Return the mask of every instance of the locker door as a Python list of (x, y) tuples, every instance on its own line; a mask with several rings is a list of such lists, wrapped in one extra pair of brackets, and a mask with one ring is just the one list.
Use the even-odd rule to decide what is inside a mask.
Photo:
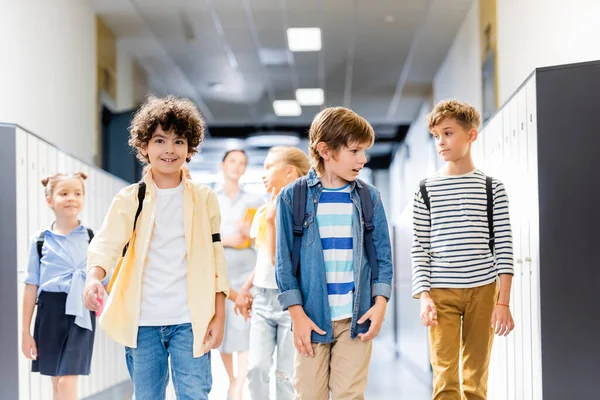
[[(28, 161), (27, 144), (27, 137), (25, 132), (18, 129), (16, 131), (16, 158), (17, 162), (16, 169), (16, 201), (17, 224), (16, 228), (17, 246), (18, 292), (19, 296), (18, 301), (18, 311), (19, 319), (22, 315), (22, 305), (25, 274), (26, 274), (30, 244), (31, 243), (28, 228), (27, 196), (28, 188), (27, 174), (29, 165)], [(21, 325), (19, 322), (19, 366), (19, 390), (20, 396), (26, 399), (30, 399), (30, 378), (31, 362), (21, 355), (22, 337)]]
[(527, 91), (524, 87), (519, 94), (519, 121), (518, 128), (520, 133), (519, 138), (520, 143), (519, 162), (524, 168), (522, 191), (523, 195), (522, 200), (523, 207), (521, 244), (522, 248), (523, 264), (522, 297), (522, 308), (523, 314), (521, 331), (522, 330), (523, 354), (522, 358), (523, 372), (523, 398), (527, 400), (531, 400), (532, 396), (531, 392), (532, 380), (532, 358), (531, 347), (532, 343), (531, 330), (531, 277), (530, 234), (531, 196), (532, 191), (530, 165), (528, 161), (529, 147), (528, 139), (527, 108)]
[(39, 211), (39, 229), (46, 227), (54, 220), (54, 216), (52, 210), (47, 206), (45, 192), (45, 188), (40, 184), (41, 180), (53, 174), (49, 171), (48, 159), (49, 145), (45, 142), (40, 140), (38, 143), (38, 157), (37, 162), (38, 170), (38, 174), (36, 183), (39, 190), (39, 202), (40, 206)]
[[(513, 176), (510, 196), (514, 198), (514, 204), (509, 207), (512, 214), (513, 238), (513, 243), (519, 243), (520, 237), (520, 212), (518, 200), (520, 189), (520, 174), (518, 174), (520, 166), (514, 161), (518, 154), (519, 145), (516, 127), (517, 123), (518, 105), (514, 96), (509, 103), (510, 123), (509, 133), (511, 136), (511, 161), (514, 166), (514, 174)], [(517, 362), (521, 356), (516, 335), (513, 333), (507, 337), (508, 355), (508, 398), (511, 400), (518, 399), (517, 390), (517, 377), (518, 373)], [(521, 264), (517, 262), (511, 295), (511, 309), (516, 324), (520, 325), (520, 318), (521, 314), (519, 309), (521, 301), (520, 297), (521, 285)], [(517, 260), (520, 256), (520, 246), (513, 244), (515, 253)]]
[[(38, 186), (42, 186), (38, 183), (37, 162), (37, 149), (39, 140), (32, 135), (26, 133), (27, 151), (27, 160), (28, 162), (26, 184), (27, 188), (27, 210), (28, 220), (27, 234), (28, 238), (32, 238), (41, 227), (38, 226), (39, 220), (39, 191)], [(30, 386), (31, 388), (30, 395), (32, 399), (40, 399), (43, 388), (43, 378), (38, 374), (34, 374), (30, 373)], [(35, 319), (35, 313), (34, 311), (33, 322)]]
[(83, 225), (90, 228), (95, 229), (95, 227), (90, 224), (89, 217), (89, 203), (91, 198), (89, 193), (89, 176), (90, 168), (85, 164), (81, 163), (81, 167), (77, 171), (85, 173), (88, 177), (84, 182), (85, 188), (85, 201), (83, 209), (80, 215), (80, 219)]
[(532, 384), (530, 390), (532, 399), (542, 399), (541, 333), (539, 285), (540, 280), (539, 229), (539, 206), (537, 146), (536, 81), (535, 76), (526, 84), (527, 98), (528, 161), (530, 177), (529, 181), (530, 193), (529, 201), (530, 213), (530, 248), (531, 296), (531, 346)]

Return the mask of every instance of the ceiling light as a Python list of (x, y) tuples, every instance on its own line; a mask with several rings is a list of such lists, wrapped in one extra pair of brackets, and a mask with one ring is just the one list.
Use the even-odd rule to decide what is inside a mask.
[(277, 100), (273, 102), (273, 106), (276, 116), (297, 116), (301, 115), (301, 108), (299, 103), (295, 100)]
[(251, 147), (262, 147), (285, 146), (296, 146), (300, 143), (300, 139), (296, 136), (294, 134), (282, 132), (279, 134), (274, 134), (271, 132), (266, 132), (262, 134), (260, 133), (254, 136), (248, 137), (245, 141), (246, 146)]
[(296, 89), (296, 98), (298, 102), (301, 106), (318, 106), (324, 104), (324, 93), (323, 89), (319, 88), (312, 88), (308, 89)]
[(321, 50), (321, 32), (320, 28), (288, 28), (287, 31), (288, 45), (290, 50), (298, 52), (305, 51), (317, 51)]

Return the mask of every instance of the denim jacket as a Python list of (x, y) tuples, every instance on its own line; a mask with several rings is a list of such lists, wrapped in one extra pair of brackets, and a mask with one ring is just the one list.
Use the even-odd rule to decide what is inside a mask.
[[(323, 251), (316, 217), (317, 209), (322, 190), (321, 180), (312, 169), (307, 176), (308, 185), (304, 229), (302, 241), (298, 279), (292, 273), (291, 253), (293, 246), (293, 213), (292, 208), (294, 184), (289, 185), (282, 190), (277, 202), (277, 210), (276, 280), (280, 290), (279, 301), (284, 311), (294, 305), (302, 305), (307, 316), (324, 331), (326, 335), (320, 335), (313, 331), (310, 340), (317, 343), (333, 343), (333, 332), (329, 304)], [(351, 198), (354, 204), (353, 223), (353, 262), (355, 287), (350, 338), (355, 339), (359, 333), (367, 333), (371, 321), (360, 324), (356, 322), (374, 305), (376, 296), (384, 296), (388, 301), (391, 295), (393, 270), (391, 256), (391, 248), (387, 220), (379, 191), (374, 187), (363, 182), (351, 182)], [(372, 198), (374, 215), (373, 220), (374, 227), (373, 240), (376, 250), (379, 269), (379, 275), (376, 282), (371, 282), (371, 268), (368, 262), (363, 239), (364, 231), (360, 201), (355, 185), (366, 185)]]

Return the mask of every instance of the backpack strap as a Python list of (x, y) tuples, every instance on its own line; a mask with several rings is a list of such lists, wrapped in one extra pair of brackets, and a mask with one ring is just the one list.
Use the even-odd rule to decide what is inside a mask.
[(42, 230), (42, 231), (37, 239), (37, 245), (38, 259), (41, 263), (42, 255), (42, 250), (45, 238), (46, 230), (47, 229)]
[(376, 251), (373, 241), (373, 235), (372, 233), (374, 229), (373, 218), (373, 205), (369, 190), (364, 182), (360, 181), (356, 188), (360, 199), (365, 231), (364, 241), (368, 261), (371, 267), (371, 277), (373, 283), (377, 281), (379, 275)]
[(422, 179), (424, 180), (421, 180), (419, 185), (422, 198), (428, 210), (431, 212), (431, 207), (430, 200), (426, 187), (426, 179)]
[[(40, 262), (42, 258), (42, 253), (43, 245), (45, 240), (46, 230), (44, 229), (40, 234), (36, 242), (37, 246), (38, 258)], [(88, 228), (86, 228), (88, 235), (89, 240), (87, 241), (90, 242), (94, 238), (94, 234), (92, 229)]]
[[(146, 183), (142, 181), (138, 185), (138, 206), (134, 220), (133, 229), (133, 231), (135, 231), (137, 220), (142, 210), (143, 206), (143, 202), (145, 197), (146, 187)], [(124, 257), (127, 251), (129, 244), (129, 242), (124, 246), (122, 254), (123, 258)]]
[(487, 215), (489, 235), (489, 245), (492, 255), (494, 255), (495, 243), (495, 238), (493, 222), (493, 178), (486, 175), (486, 183), (487, 205)]
[(304, 225), (306, 204), (306, 196), (308, 184), (305, 177), (301, 177), (295, 181), (294, 185), (293, 204), (293, 246), (291, 258), (292, 258), (292, 269), (293, 275), (297, 278), (299, 277), (300, 255)]

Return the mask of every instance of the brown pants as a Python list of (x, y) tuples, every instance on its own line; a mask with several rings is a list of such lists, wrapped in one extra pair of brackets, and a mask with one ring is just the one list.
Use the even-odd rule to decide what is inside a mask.
[[(438, 325), (429, 328), (430, 356), (433, 372), (433, 400), (485, 400), (487, 395), (488, 369), (493, 339), (493, 330), (491, 326), (491, 318), (498, 294), (496, 282), (481, 287), (464, 289), (431, 289), (430, 295), (434, 302), (437, 310)], [(459, 369), (462, 365), (462, 386), (460, 380)]]
[(295, 365), (295, 380), (294, 385), (296, 392), (296, 400), (328, 400), (331, 391), (333, 400), (364, 400), (364, 394), (367, 384), (372, 345), (371, 341), (363, 342), (358, 339), (350, 340), (350, 319), (333, 322), (334, 343), (325, 344), (312, 343), (315, 358), (306, 357), (296, 352)]

